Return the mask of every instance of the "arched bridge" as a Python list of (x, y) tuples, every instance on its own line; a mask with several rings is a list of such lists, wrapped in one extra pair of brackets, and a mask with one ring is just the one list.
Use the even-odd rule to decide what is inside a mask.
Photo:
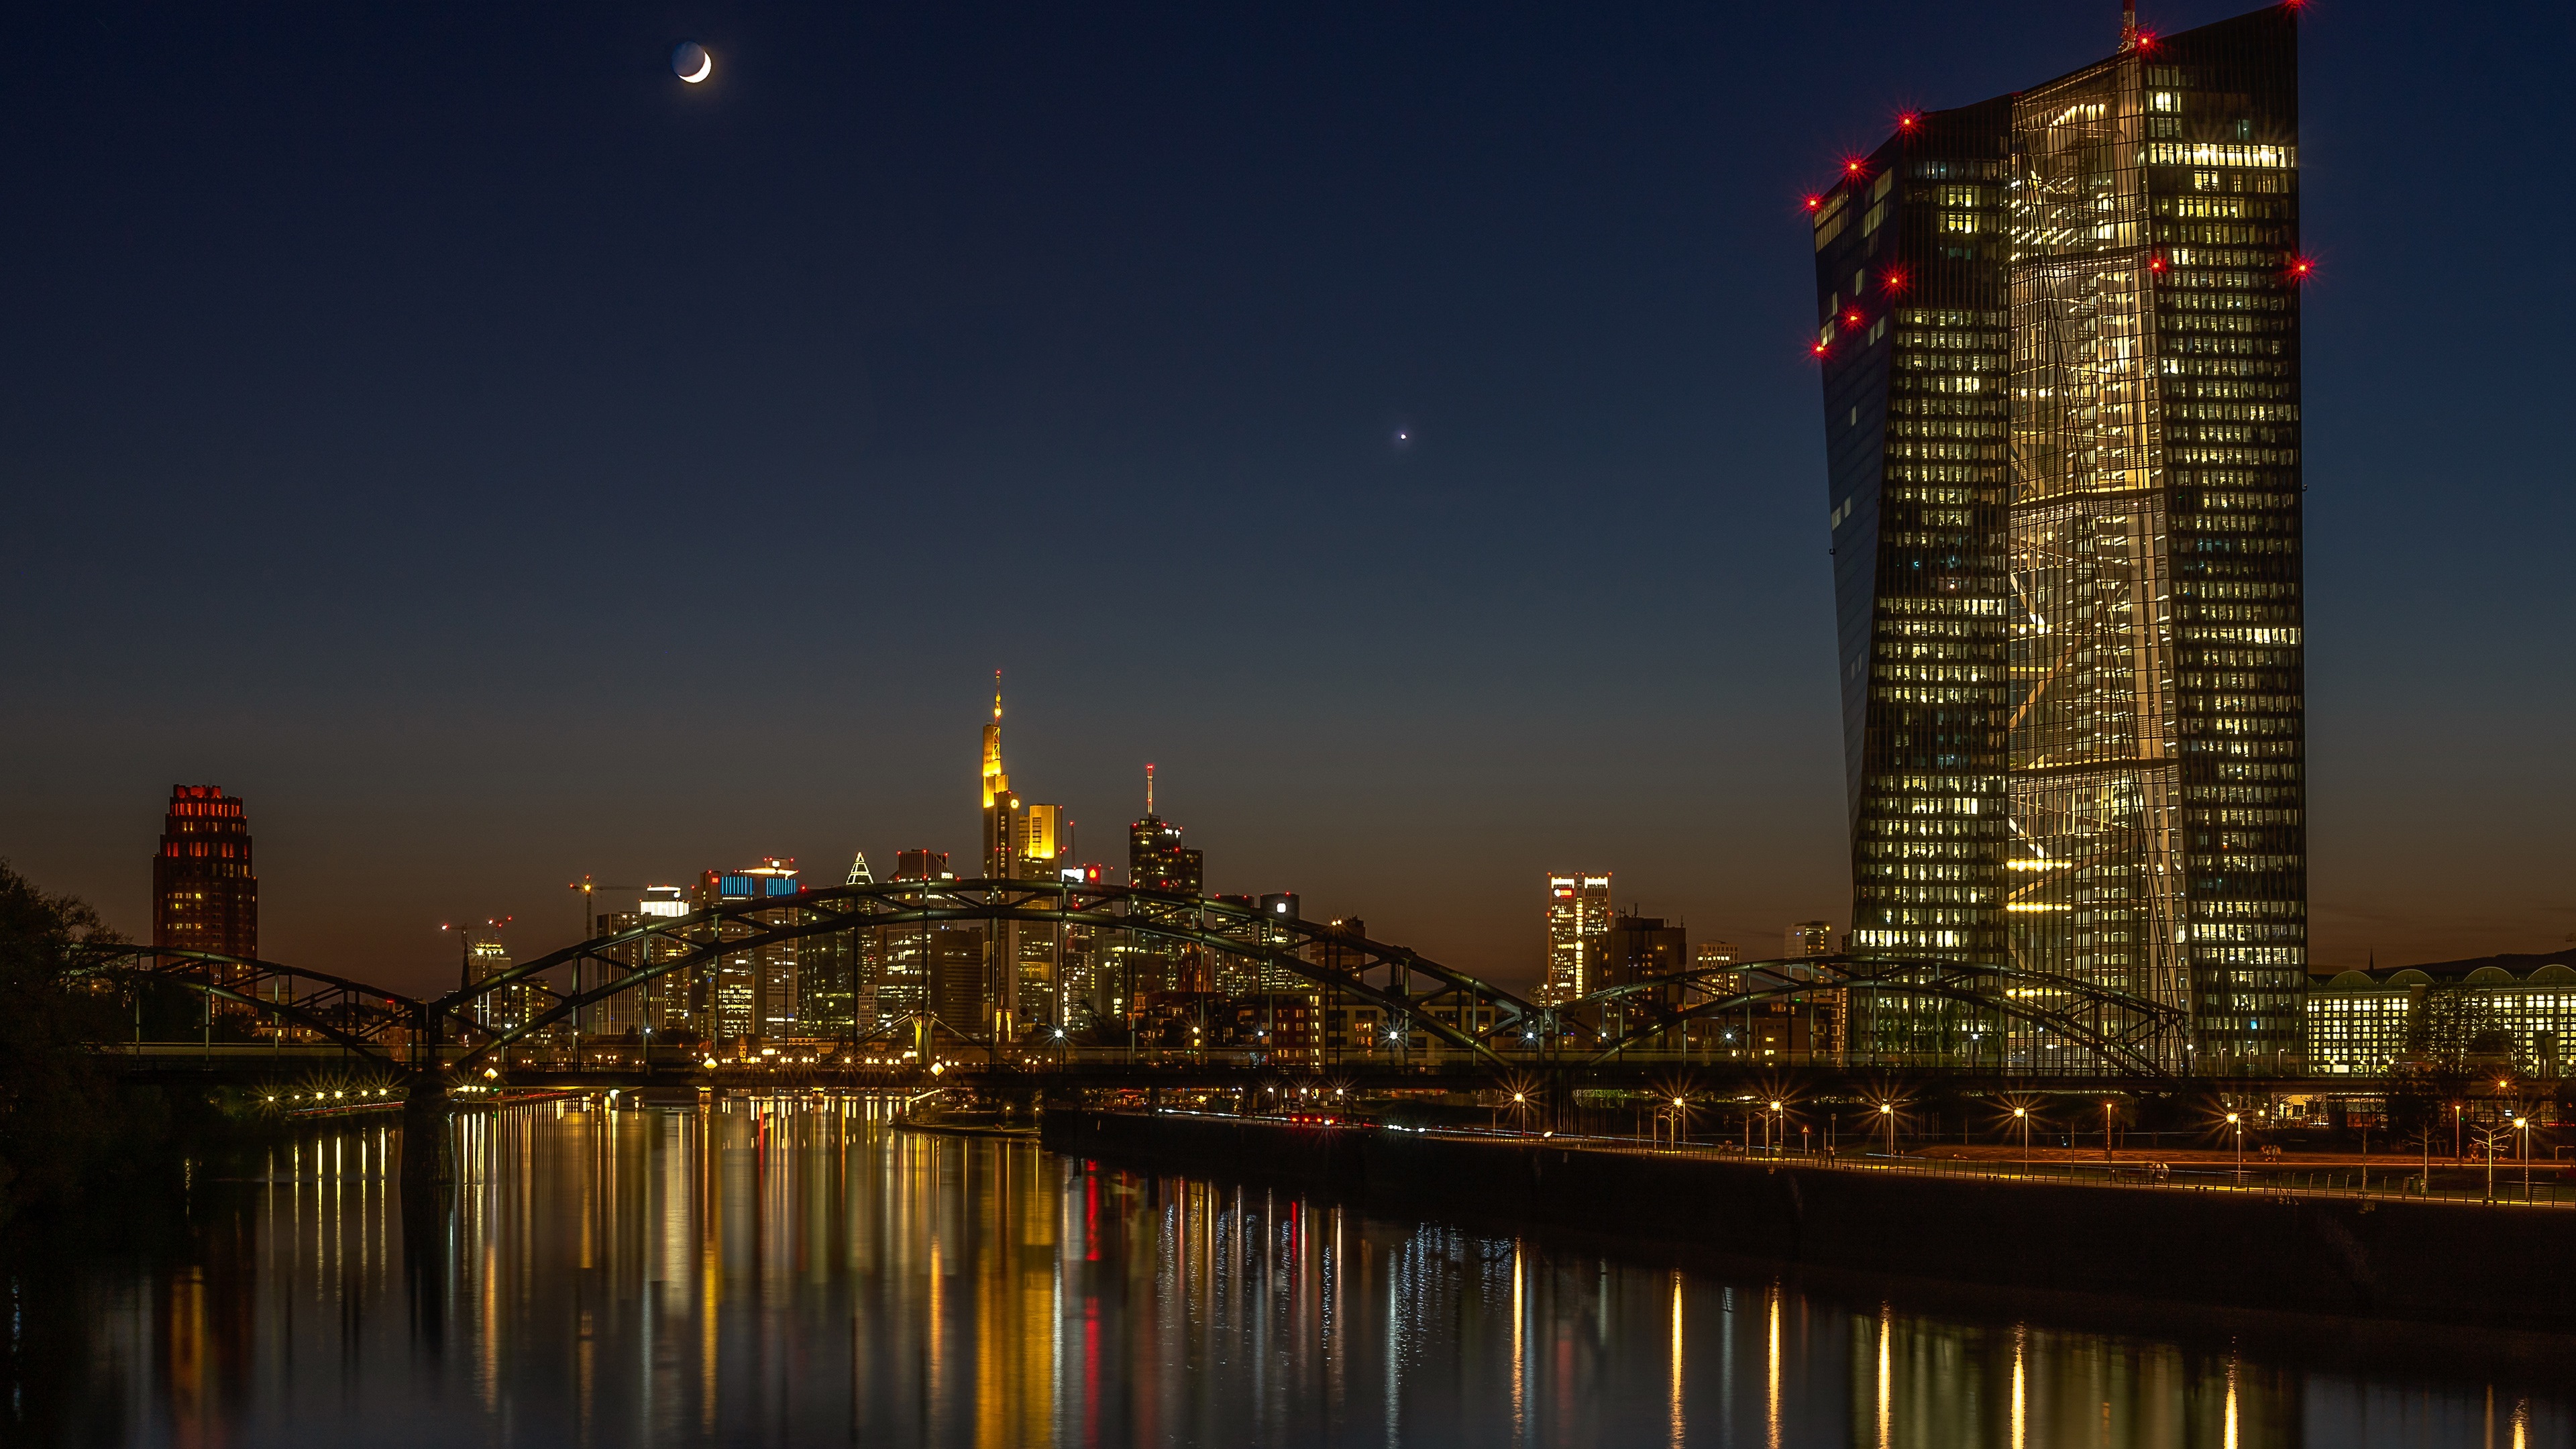
[[(2188, 1021), (2180, 1009), (2091, 982), (1985, 963), (1856, 955), (1731, 964), (1613, 984), (1578, 1000), (1543, 1005), (1397, 944), (1227, 901), (1119, 886), (1000, 880), (900, 880), (730, 902), (586, 940), (428, 999), (325, 973), (206, 953), (118, 947), (95, 950), (83, 968), (103, 983), (145, 976), (197, 989), (299, 1035), (414, 1073), (475, 1071), (511, 1047), (550, 1040), (602, 1002), (769, 947), (838, 934), (997, 923), (1154, 941), (1234, 958), (1262, 978), (1373, 1019), (1395, 1052), (1458, 1065), (1587, 1065), (1725, 1050), (1759, 1065), (1759, 1029), (1807, 1013), (1806, 1057), (1821, 1059), (1818, 1020), (1828, 1023), (1838, 1063), (1971, 1067), (2021, 1074), (2168, 1076), (2180, 1070)], [(953, 1037), (1046, 1059), (1045, 1041), (1005, 1041), (971, 1023), (942, 1023)], [(881, 1042), (907, 1025), (902, 1019), (832, 1034), (850, 1049)]]

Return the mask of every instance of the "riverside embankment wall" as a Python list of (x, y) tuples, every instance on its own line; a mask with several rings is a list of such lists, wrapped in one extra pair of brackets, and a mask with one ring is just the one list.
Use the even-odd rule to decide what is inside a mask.
[(2576, 1210), (2031, 1182), (1586, 1149), (1527, 1139), (1459, 1139), (1367, 1128), (1302, 1126), (1217, 1116), (1052, 1110), (1044, 1121), (1048, 1147), (1118, 1166), (1318, 1188), (1370, 1208), (1500, 1227), (1555, 1228), (1672, 1245), (1695, 1252), (2012, 1288), (2116, 1294), (2261, 1309), (2455, 1322), (2556, 1331), (2576, 1330)]

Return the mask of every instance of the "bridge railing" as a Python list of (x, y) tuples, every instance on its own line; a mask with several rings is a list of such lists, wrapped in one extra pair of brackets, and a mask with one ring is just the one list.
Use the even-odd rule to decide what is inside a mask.
[(2201, 1159), (2176, 1161), (2130, 1151), (2109, 1162), (2044, 1159), (1934, 1157), (1867, 1150), (1846, 1151), (1706, 1142), (1660, 1145), (1625, 1136), (1438, 1128), (1417, 1130), (1423, 1136), (1547, 1146), (1641, 1156), (1714, 1160), (1763, 1166), (2006, 1182), (2050, 1183), (2119, 1190), (2248, 1193), (2276, 1199), (2403, 1200), (2576, 1210), (2576, 1184), (2567, 1180), (2561, 1163), (2540, 1164), (2526, 1185), (2521, 1159), (2498, 1156), (2493, 1165), (2493, 1187), (2484, 1184), (2489, 1165), (2483, 1158), (2434, 1158), (2429, 1175), (2422, 1164), (2392, 1155), (2382, 1165), (2301, 1165), (2293, 1159), (2249, 1159), (2243, 1167)]

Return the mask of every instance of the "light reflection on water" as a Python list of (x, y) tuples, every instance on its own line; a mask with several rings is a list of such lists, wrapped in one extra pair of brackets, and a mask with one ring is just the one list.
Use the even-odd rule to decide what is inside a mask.
[(528, 1109), (459, 1119), (460, 1186), (449, 1204), (409, 1219), (389, 1168), (391, 1133), (368, 1127), (279, 1150), (258, 1182), (202, 1185), (197, 1230), (174, 1250), (92, 1264), (81, 1277), (71, 1382), (13, 1385), (14, 1441), (181, 1445), (1055, 1444), (1973, 1446), (2569, 1445), (2568, 1402), (2465, 1379), (2370, 1379), (2232, 1347), (1856, 1299), (1361, 1213), (1282, 1192), (1090, 1169), (1023, 1143), (893, 1132), (862, 1102), (824, 1108), (735, 1102), (720, 1111), (604, 1114)]

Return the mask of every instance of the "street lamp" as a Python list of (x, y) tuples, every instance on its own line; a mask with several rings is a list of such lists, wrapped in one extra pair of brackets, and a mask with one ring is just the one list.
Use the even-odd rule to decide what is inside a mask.
[(2522, 1135), (2521, 1147), (2526, 1203), (2531, 1201), (2530, 1155), (2530, 1119), (2526, 1116), (2518, 1116), (2513, 1119), (2513, 1125)]
[(2113, 1145), (2113, 1131), (2115, 1104), (2107, 1100), (2104, 1104), (2105, 1118), (2105, 1161), (2110, 1162), (2115, 1160)]
[(2225, 1119), (2233, 1131), (2236, 1157), (2235, 1174), (2236, 1181), (2241, 1185), (2243, 1174), (2243, 1128), (2240, 1113), (2230, 1112)]
[(1882, 1103), (1879, 1108), (1887, 1138), (1887, 1153), (1892, 1160), (1895, 1156), (1895, 1123), (1892, 1103)]
[(2012, 1112), (2020, 1128), (2023, 1152), (2023, 1164), (2026, 1174), (2030, 1167), (2030, 1146), (2028, 1109), (2024, 1107), (2015, 1107)]
[(1766, 1122), (1766, 1146), (1772, 1147), (1775, 1156), (1778, 1153), (1779, 1139), (1784, 1133), (1775, 1134), (1774, 1129), (1785, 1125), (1780, 1120), (1783, 1109), (1783, 1103), (1777, 1099), (1769, 1103), (1770, 1120)]

